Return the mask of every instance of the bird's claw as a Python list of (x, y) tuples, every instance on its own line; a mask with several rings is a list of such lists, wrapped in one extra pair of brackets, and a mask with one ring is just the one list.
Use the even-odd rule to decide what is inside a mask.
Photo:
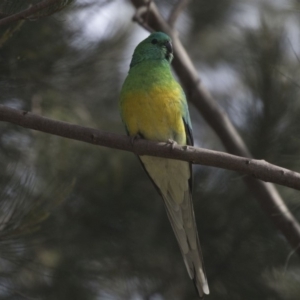
[(171, 139), (168, 139), (167, 142), (167, 144), (170, 144), (172, 149), (173, 150), (177, 144), (177, 142)]
[(136, 154), (137, 154), (135, 150), (135, 142), (140, 139), (144, 137), (141, 136), (143, 135), (137, 134), (136, 135), (130, 136), (130, 142), (133, 148), (133, 152)]
[(137, 136), (136, 135), (134, 136), (130, 136), (130, 142), (132, 146), (134, 146), (134, 142), (137, 140)]

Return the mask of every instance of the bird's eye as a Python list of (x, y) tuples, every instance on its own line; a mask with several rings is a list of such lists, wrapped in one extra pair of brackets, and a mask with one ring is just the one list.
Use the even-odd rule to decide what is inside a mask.
[(158, 40), (156, 39), (154, 39), (150, 42), (153, 44), (157, 44), (158, 42)]

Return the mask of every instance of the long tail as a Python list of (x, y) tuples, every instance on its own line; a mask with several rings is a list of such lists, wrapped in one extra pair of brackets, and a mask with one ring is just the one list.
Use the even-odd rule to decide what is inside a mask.
[(172, 200), (168, 196), (164, 198), (168, 216), (179, 245), (187, 270), (190, 277), (193, 280), (200, 297), (203, 297), (204, 294), (209, 294), (209, 289), (206, 276), (202, 254), (197, 231), (192, 201), (189, 191), (185, 192), (184, 201), (180, 204), (178, 206), (171, 202)]
[(148, 174), (158, 189), (164, 200), (168, 216), (179, 245), (186, 267), (190, 277), (194, 282), (201, 298), (204, 294), (209, 294), (209, 290), (198, 236), (189, 182), (191, 179), (191, 171), (189, 163), (180, 161), (146, 156), (140, 158)]

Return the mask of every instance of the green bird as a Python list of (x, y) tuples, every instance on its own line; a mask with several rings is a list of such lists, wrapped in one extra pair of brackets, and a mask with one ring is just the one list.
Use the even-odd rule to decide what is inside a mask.
[[(139, 44), (135, 50), (130, 65), (129, 73), (122, 87), (120, 99), (120, 108), (122, 120), (129, 136), (162, 142), (175, 142), (181, 145), (193, 145), (192, 128), (186, 98), (181, 86), (174, 78), (171, 71), (171, 62), (173, 58), (173, 51), (170, 37), (163, 32), (155, 32)], [(146, 156), (140, 156), (140, 161), (164, 200), (166, 211), (179, 245), (189, 276), (194, 282), (200, 297), (209, 292), (196, 225), (192, 200), (192, 168), (191, 163), (170, 159)]]

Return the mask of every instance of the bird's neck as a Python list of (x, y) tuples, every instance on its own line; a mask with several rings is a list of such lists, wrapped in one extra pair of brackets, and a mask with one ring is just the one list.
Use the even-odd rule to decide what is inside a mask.
[(165, 81), (172, 80), (173, 80), (173, 76), (171, 70), (170, 64), (165, 60), (147, 60), (149, 61), (144, 61), (136, 65), (130, 69), (129, 74), (131, 76), (133, 76), (140, 79), (144, 82), (154, 83), (161, 83)]

